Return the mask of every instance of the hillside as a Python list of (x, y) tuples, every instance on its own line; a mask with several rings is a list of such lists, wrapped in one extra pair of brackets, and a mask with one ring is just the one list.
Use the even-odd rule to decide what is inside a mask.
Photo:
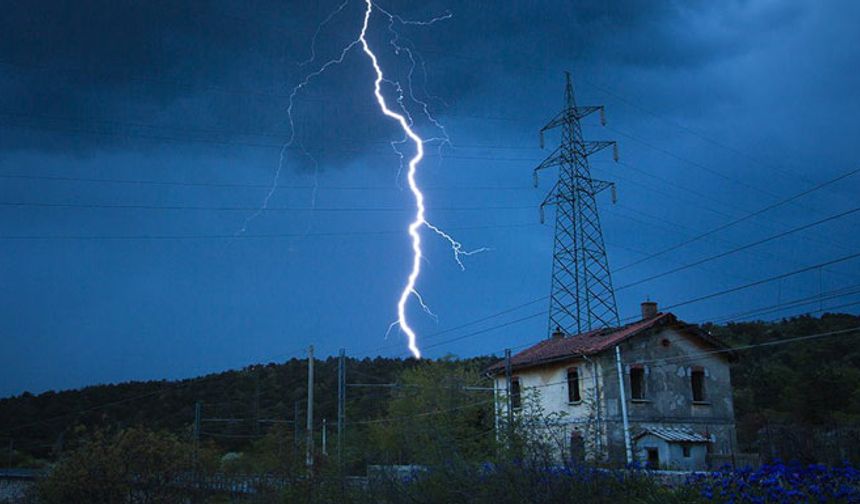
[[(28, 393), (0, 400), (0, 435), (4, 449), (11, 439), (14, 447), (13, 465), (29, 465), (36, 459), (49, 460), (59, 451), (73, 444), (80, 435), (95, 429), (140, 426), (190, 435), (197, 401), (202, 402), (202, 434), (224, 450), (242, 450), (275, 423), (254, 420), (293, 420), (297, 403), (303, 416), (306, 398), (306, 361), (293, 359), (286, 362), (258, 365), (188, 380), (133, 382), (34, 395)], [(741, 451), (762, 451), (761, 432), (765, 427), (791, 433), (799, 444), (815, 430), (838, 431), (851, 459), (858, 456), (855, 427), (860, 421), (860, 348), (857, 344), (858, 331), (774, 345), (764, 343), (860, 326), (860, 316), (827, 314), (819, 318), (805, 316), (774, 322), (752, 322), (702, 326), (738, 349), (740, 358), (732, 370)], [(378, 358), (347, 361), (348, 383), (393, 383), (404, 370), (420, 365), (434, 366), (439, 362)], [(320, 421), (325, 417), (331, 426), (336, 416), (337, 359), (330, 358), (316, 362), (315, 417)], [(373, 387), (351, 387), (348, 391), (347, 417), (351, 420), (379, 418), (387, 413), (390, 390)], [(477, 357), (461, 361), (482, 368), (495, 359), (488, 357)]]

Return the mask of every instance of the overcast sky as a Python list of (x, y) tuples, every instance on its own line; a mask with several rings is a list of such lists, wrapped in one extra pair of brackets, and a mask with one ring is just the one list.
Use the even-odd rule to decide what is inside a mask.
[[(361, 0), (350, 0), (317, 31), (341, 3), (250, 0), (246, 2), (132, 1), (4, 2), (0, 19), (0, 395), (141, 379), (179, 378), (303, 355), (303, 348), (314, 343), (318, 355), (406, 356), (403, 335), (385, 335), (412, 258), (406, 229), (413, 206), (390, 142), (403, 139), (400, 130), (375, 107), (370, 60), (357, 47), (296, 94), (291, 126), (287, 112), (291, 90), (358, 36), (364, 9)], [(423, 313), (414, 301), (408, 311), (428, 357), (497, 353), (544, 339), (552, 257), (552, 212), (546, 225), (538, 222), (538, 207), (556, 172), (544, 173), (539, 189), (531, 186), (533, 169), (559, 139), (551, 134), (540, 150), (537, 132), (563, 106), (563, 71), (572, 71), (579, 105), (605, 104), (607, 127), (594, 117), (583, 122), (586, 138), (618, 140), (622, 162), (597, 154), (591, 161), (594, 176), (617, 182), (619, 203), (598, 199), (621, 318), (636, 316), (639, 302), (650, 297), (688, 322), (765, 319), (827, 309), (858, 313), (860, 260), (848, 260), (694, 303), (685, 301), (854, 254), (860, 249), (856, 213), (628, 288), (621, 287), (689, 263), (851, 210), (857, 205), (860, 173), (641, 264), (628, 264), (859, 168), (857, 132), (860, 131), (860, 4), (848, 1), (379, 2), (367, 36), (387, 76), (413, 91), (403, 101), (426, 139), (448, 133), (451, 145), (430, 144), (418, 181), (426, 188), (429, 221), (449, 231), (468, 248), (489, 247), (491, 250), (465, 259), (466, 271), (456, 265), (448, 243), (424, 231), (427, 259), (417, 287), (439, 321)], [(283, 169), (266, 211), (250, 219), (269, 193), (284, 145), (295, 131), (294, 143), (283, 150)], [(422, 103), (445, 130), (431, 123)]]

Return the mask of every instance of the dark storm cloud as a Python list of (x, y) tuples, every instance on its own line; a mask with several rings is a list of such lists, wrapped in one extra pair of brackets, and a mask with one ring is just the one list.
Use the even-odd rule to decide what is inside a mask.
[[(285, 112), (289, 90), (313, 65), (300, 68), (296, 63), (307, 57), (309, 41), (318, 22), (337, 5), (256, 1), (252, 7), (228, 2), (91, 1), (7, 2), (0, 23), (0, 101), (0, 121), (6, 127), (0, 145), (4, 149), (49, 149), (78, 151), (136, 144), (141, 148), (167, 141), (278, 147), (289, 133)], [(450, 11), (454, 18), (433, 27), (399, 26), (405, 43), (422, 53), (431, 74), (427, 89), (452, 103), (492, 91), (489, 83), (510, 73), (504, 66), (468, 59), (470, 53), (506, 61), (511, 68), (578, 59), (647, 68), (693, 68), (746, 51), (755, 44), (755, 34), (792, 20), (797, 10), (789, 7), (747, 13), (745, 2), (712, 5), (709, 1), (683, 4), (672, 1), (598, 0), (571, 3), (471, 1), (384, 5), (407, 18), (424, 18)], [(337, 165), (363, 151), (385, 152), (393, 130), (379, 119), (365, 87), (355, 85), (372, 78), (367, 63), (355, 53), (344, 64), (303, 92), (296, 105), (297, 142), (325, 165)], [(362, 5), (356, 0), (320, 34), (317, 52), (321, 61), (334, 56), (356, 33)], [(385, 56), (389, 74), (405, 78), (409, 61), (389, 52)], [(373, 36), (379, 47), (386, 41), (385, 19), (377, 16)], [(421, 85), (416, 91), (419, 98), (431, 100)], [(423, 83), (420, 66), (414, 78)]]

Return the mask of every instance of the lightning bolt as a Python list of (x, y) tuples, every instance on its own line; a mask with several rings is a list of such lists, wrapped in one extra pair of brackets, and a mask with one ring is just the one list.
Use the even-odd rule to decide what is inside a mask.
[(416, 153), (408, 163), (407, 180), (409, 188), (415, 198), (416, 210), (415, 219), (408, 225), (408, 232), (411, 237), (413, 254), (412, 268), (397, 303), (398, 325), (408, 338), (408, 348), (416, 358), (421, 358), (421, 353), (417, 345), (417, 335), (407, 321), (406, 312), (406, 305), (411, 295), (417, 294), (415, 287), (421, 268), (422, 255), (420, 228), (425, 223), (425, 207), (424, 196), (417, 184), (416, 179), (417, 164), (424, 158), (424, 142), (413, 130), (405, 116), (389, 109), (381, 91), (381, 86), (384, 76), (376, 55), (371, 49), (366, 39), (366, 35), (373, 7), (371, 0), (365, 0), (366, 6), (363, 25), (360, 33), (359, 40), (363, 50), (370, 60), (374, 69), (376, 76), (374, 83), (374, 95), (383, 114), (397, 121), (407, 137), (415, 144)]
[[(374, 81), (374, 95), (382, 113), (398, 123), (404, 134), (401, 140), (391, 142), (391, 146), (401, 159), (401, 174), (406, 156), (396, 146), (411, 142), (415, 145), (416, 152), (407, 165), (407, 183), (415, 202), (415, 217), (408, 227), (413, 253), (412, 267), (397, 303), (397, 320), (389, 326), (386, 336), (397, 326), (407, 336), (409, 349), (415, 358), (421, 358), (415, 331), (407, 322), (406, 309), (409, 299), (414, 297), (424, 312), (434, 319), (439, 320), (415, 288), (421, 272), (421, 263), (424, 258), (420, 230), (423, 225), (447, 241), (451, 247), (456, 262), (462, 270), (466, 270), (462, 258), (491, 249), (484, 247), (473, 250), (464, 250), (463, 245), (443, 230), (427, 221), (426, 216), (425, 198), (416, 180), (417, 169), (425, 154), (424, 145), (433, 142), (438, 142), (440, 151), (444, 145), (450, 145), (450, 140), (444, 126), (431, 115), (428, 104), (416, 97), (413, 91), (413, 76), (417, 63), (415, 55), (409, 47), (399, 44), (401, 37), (394, 27), (395, 22), (405, 25), (429, 26), (452, 17), (450, 12), (426, 21), (407, 20), (376, 7), (388, 20), (388, 30), (393, 36), (388, 40), (396, 54), (406, 53), (411, 63), (407, 78), (406, 91), (399, 83), (385, 78), (377, 57), (367, 41), (366, 36), (374, 6), (372, 0), (364, 0), (366, 6), (362, 26), (358, 37), (342, 47), (338, 56), (325, 62), (314, 71), (306, 75), (291, 91), (286, 109), (290, 133), (280, 152), (278, 163), (270, 186), (258, 210), (247, 216), (235, 236), (245, 233), (250, 223), (266, 209), (278, 186), (285, 162), (287, 151), (295, 144), (317, 166), (316, 161), (296, 139), (293, 111), (297, 95), (315, 79), (332, 67), (341, 64), (350, 52), (359, 45), (372, 64), (376, 77)], [(414, 122), (404, 102), (407, 91), (410, 100), (419, 105), (429, 122), (441, 132), (441, 137), (422, 139), (413, 128)], [(344, 10), (350, 0), (345, 0), (327, 16), (317, 28), (312, 38), (310, 58), (299, 63), (300, 68), (316, 61), (316, 41), (323, 27)], [(397, 112), (389, 107), (382, 93), (382, 82), (394, 87)], [(315, 202), (317, 174), (315, 169), (312, 201)], [(420, 59), (425, 80), (427, 76), (424, 61)]]
[[(446, 233), (426, 220), (425, 197), (418, 185), (416, 178), (417, 167), (424, 157), (424, 141), (412, 128), (413, 121), (403, 106), (403, 92), (399, 84), (386, 80), (376, 55), (369, 46), (366, 37), (373, 8), (372, 0), (365, 0), (366, 7), (363, 24), (359, 37), (362, 49), (369, 59), (376, 75), (374, 82), (374, 94), (381, 111), (386, 116), (393, 119), (399, 124), (405, 135), (415, 145), (416, 153), (408, 162), (407, 179), (408, 186), (415, 200), (416, 210), (414, 220), (408, 225), (408, 232), (411, 238), (413, 254), (412, 268), (398, 300), (397, 307), (398, 320), (389, 327), (389, 332), (396, 324), (407, 336), (409, 349), (415, 358), (421, 358), (421, 353), (417, 343), (417, 336), (413, 328), (409, 325), (406, 314), (406, 304), (413, 295), (426, 313), (435, 316), (416, 289), (416, 284), (421, 271), (421, 263), (423, 256), (420, 229), (424, 225), (449, 242), (452, 248), (456, 262), (464, 270), (461, 256), (467, 256), (488, 250), (484, 248), (464, 252), (462, 244)], [(403, 114), (390, 110), (382, 93), (382, 82), (394, 84), (398, 97), (397, 101)], [(389, 29), (395, 36), (391, 41), (397, 50), (405, 50), (396, 43), (396, 34), (392, 27), (395, 18), (403, 24), (415, 24), (428, 25), (450, 17), (450, 13), (427, 22), (407, 21), (381, 10), (389, 19)], [(443, 133), (445, 142), (447, 138), (444, 128), (429, 115), (426, 103), (418, 101), (411, 92), (411, 78), (415, 65), (415, 61), (411, 51), (405, 49), (412, 63), (409, 75), (411, 98), (422, 105), (427, 116)]]

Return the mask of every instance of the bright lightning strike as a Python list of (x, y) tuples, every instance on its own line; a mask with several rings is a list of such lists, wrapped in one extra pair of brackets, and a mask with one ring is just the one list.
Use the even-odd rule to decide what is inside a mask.
[[(391, 110), (382, 94), (381, 87), (383, 81), (389, 82), (385, 78), (376, 55), (371, 49), (367, 41), (366, 36), (373, 7), (372, 0), (365, 0), (366, 7), (363, 25), (359, 37), (362, 48), (372, 63), (376, 76), (374, 83), (374, 93), (380, 108), (384, 115), (397, 121), (407, 137), (415, 144), (416, 153), (408, 162), (407, 179), (409, 188), (415, 198), (416, 212), (414, 220), (409, 224), (408, 231), (412, 241), (413, 256), (412, 267), (397, 304), (398, 321), (389, 327), (389, 330), (396, 324), (407, 336), (409, 349), (416, 358), (421, 358), (421, 353), (417, 345), (417, 336), (414, 330), (408, 323), (406, 315), (406, 306), (410, 297), (415, 296), (424, 311), (432, 315), (431, 311), (415, 288), (420, 273), (423, 254), (421, 244), (420, 227), (426, 226), (449, 242), (453, 250), (455, 259), (460, 267), (465, 268), (460, 258), (487, 250), (486, 248), (469, 251), (464, 251), (461, 244), (439, 228), (429, 223), (425, 217), (425, 198), (416, 181), (417, 168), (424, 156), (424, 141), (412, 128), (412, 121), (407, 112), (401, 114)], [(428, 25), (451, 16), (449, 14), (444, 17), (435, 19), (426, 23), (408, 22), (410, 24), (423, 24)], [(401, 87), (395, 83), (400, 98), (398, 103), (403, 110)], [(382, 11), (390, 20), (396, 18), (386, 12)], [(410, 60), (415, 63), (409, 51)]]
[[(430, 114), (428, 104), (416, 97), (413, 91), (413, 74), (417, 64), (414, 53), (409, 47), (399, 44), (400, 36), (394, 28), (395, 21), (403, 25), (429, 26), (452, 17), (450, 12), (427, 21), (406, 20), (379, 8), (380, 12), (389, 19), (388, 30), (393, 36), (389, 41), (396, 54), (406, 53), (411, 63), (406, 90), (399, 83), (385, 78), (376, 55), (369, 46), (366, 36), (374, 6), (371, 0), (364, 0), (366, 5), (362, 27), (359, 36), (342, 48), (338, 56), (326, 62), (310, 73), (291, 91), (286, 111), (291, 135), (282, 147), (272, 183), (263, 200), (260, 208), (246, 218), (236, 236), (245, 233), (251, 221), (267, 209), (270, 200), (277, 189), (285, 161), (287, 151), (297, 143), (293, 117), (296, 96), (315, 79), (332, 67), (342, 63), (351, 50), (360, 45), (371, 62), (376, 75), (374, 82), (374, 94), (381, 111), (384, 115), (397, 121), (404, 132), (403, 140), (391, 142), (391, 146), (401, 159), (401, 172), (405, 157), (396, 145), (413, 142), (417, 152), (408, 162), (407, 176), (408, 186), (415, 200), (416, 210), (414, 220), (407, 226), (412, 242), (413, 258), (412, 267), (397, 303), (398, 319), (391, 324), (386, 332), (386, 338), (394, 327), (399, 327), (407, 336), (409, 349), (416, 359), (422, 356), (417, 344), (417, 335), (407, 321), (406, 306), (410, 298), (414, 297), (424, 312), (434, 319), (439, 320), (416, 289), (416, 284), (421, 271), (421, 264), (423, 257), (420, 227), (425, 226), (448, 242), (454, 254), (454, 258), (461, 270), (466, 269), (461, 258), (489, 250), (485, 247), (469, 251), (463, 249), (463, 245), (441, 229), (427, 221), (425, 215), (425, 198), (416, 181), (417, 168), (424, 156), (424, 145), (433, 142), (439, 142), (440, 154), (442, 146), (450, 144), (450, 140), (443, 125)], [(439, 138), (422, 139), (413, 129), (413, 120), (404, 103), (406, 91), (411, 100), (419, 105), (427, 118), (443, 135)], [(315, 32), (312, 40), (310, 57), (300, 63), (301, 68), (316, 60), (316, 41), (323, 27), (344, 10), (350, 0), (345, 0), (324, 19)], [(382, 93), (382, 82), (393, 87), (396, 93), (396, 101), (401, 114), (390, 109)], [(298, 148), (316, 164), (315, 160), (298, 141)], [(316, 189), (312, 194), (312, 201), (316, 200)], [(315, 170), (314, 188), (318, 176)], [(426, 81), (426, 69), (424, 75)]]
[(415, 293), (415, 286), (420, 273), (422, 256), (421, 239), (419, 229), (425, 222), (425, 211), (424, 196), (417, 185), (416, 178), (417, 165), (424, 156), (424, 142), (412, 129), (404, 116), (389, 109), (381, 91), (381, 86), (384, 76), (375, 54), (370, 48), (366, 39), (366, 35), (373, 6), (371, 0), (365, 0), (366, 8), (363, 25), (359, 38), (363, 50), (372, 63), (376, 76), (374, 83), (374, 94), (383, 114), (396, 120), (409, 138), (416, 145), (416, 155), (408, 162), (407, 180), (410, 190), (415, 198), (416, 208), (415, 218), (409, 226), (408, 231), (412, 239), (413, 259), (412, 268), (397, 304), (398, 320), (399, 327), (408, 336), (408, 346), (413, 355), (417, 358), (422, 357), (417, 344), (417, 337), (412, 327), (408, 324), (406, 316), (406, 304), (410, 296)]

